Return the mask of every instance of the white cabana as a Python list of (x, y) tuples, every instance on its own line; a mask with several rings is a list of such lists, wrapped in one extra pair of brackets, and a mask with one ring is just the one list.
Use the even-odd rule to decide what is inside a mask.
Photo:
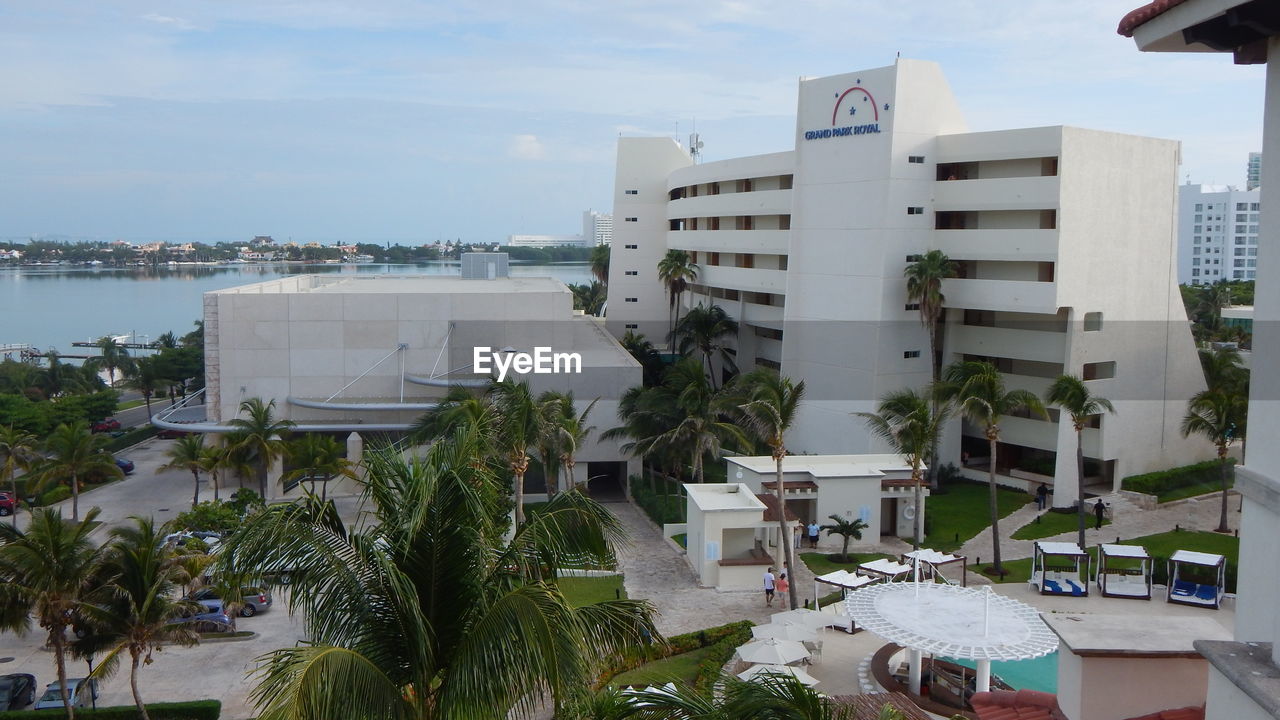
[(769, 618), (772, 624), (797, 624), (815, 629), (820, 629), (831, 624), (832, 620), (831, 614), (803, 608), (776, 613)]
[(1225, 576), (1226, 558), (1221, 555), (1183, 550), (1178, 550), (1169, 559), (1168, 570), (1167, 601), (1173, 603), (1216, 608), (1220, 607), (1222, 597), (1225, 592)]
[(922, 564), (922, 570), (927, 570), (926, 577), (932, 579), (936, 576), (942, 576), (940, 567), (959, 562), (962, 570), (962, 585), (967, 586), (967, 557), (943, 553), (932, 549), (922, 548), (903, 554), (902, 558), (904, 563), (911, 564), (918, 562)]
[(771, 664), (757, 664), (736, 676), (745, 681), (752, 682), (762, 677), (784, 677), (789, 676), (810, 687), (817, 685), (820, 681), (802, 669), (794, 666)]
[(977, 691), (990, 690), (990, 664), (992, 660), (1011, 661), (1035, 658), (1052, 653), (1058, 647), (1058, 638), (1042, 621), (1036, 609), (1014, 599), (992, 592), (989, 586), (981, 590), (945, 584), (908, 582), (871, 585), (850, 594), (846, 601), (849, 614), (866, 630), (909, 649), (910, 691), (919, 696), (922, 653), (974, 660), (977, 666)]
[(814, 578), (814, 607), (817, 608), (819, 596), (818, 583), (834, 586), (843, 590), (854, 590), (865, 585), (875, 582), (880, 579), (851, 572), (841, 569)]
[(1036, 541), (1031, 576), (1029, 581), (1043, 595), (1063, 595), (1081, 597), (1088, 596), (1090, 580), (1090, 564), (1091, 556), (1074, 543)]
[(817, 632), (814, 628), (800, 624), (770, 623), (763, 625), (755, 626), (751, 628), (753, 639), (766, 639), (770, 638), (800, 642), (817, 640)]
[(905, 577), (912, 572), (914, 566), (899, 563), (890, 559), (876, 559), (859, 565), (859, 570), (866, 574), (882, 578), (891, 582), (899, 578)]
[(774, 664), (784, 665), (802, 660), (808, 657), (810, 653), (800, 642), (770, 638), (769, 639), (757, 640), (747, 643), (737, 648), (737, 653), (743, 661), (751, 663)]
[(1111, 544), (1101, 544), (1099, 554), (1099, 564), (1096, 581), (1100, 593), (1105, 597), (1150, 599), (1152, 582), (1152, 564), (1150, 556), (1143, 546)]

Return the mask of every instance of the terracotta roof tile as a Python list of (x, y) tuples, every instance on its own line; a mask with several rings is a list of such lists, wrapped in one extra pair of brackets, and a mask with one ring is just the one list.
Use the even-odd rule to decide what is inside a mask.
[[(776, 495), (772, 494), (756, 494), (757, 498), (766, 505), (766, 509), (763, 515), (763, 520), (770, 522), (778, 522), (778, 499)], [(788, 521), (795, 521), (799, 519), (797, 515), (788, 508), (786, 513)]]
[(1126, 37), (1132, 37), (1137, 28), (1174, 7), (1182, 4), (1186, 0), (1153, 0), (1153, 1), (1129, 12), (1120, 21), (1117, 32)]

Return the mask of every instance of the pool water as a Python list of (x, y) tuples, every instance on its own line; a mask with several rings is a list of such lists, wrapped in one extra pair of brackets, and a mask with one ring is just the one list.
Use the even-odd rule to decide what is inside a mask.
[[(1016, 689), (1026, 689), (1057, 693), (1058, 654), (1055, 652), (1048, 655), (1029, 660), (1007, 662), (999, 661), (992, 661), (992, 674), (997, 676)], [(949, 658), (940, 658), (970, 668), (975, 668), (975, 661)]]

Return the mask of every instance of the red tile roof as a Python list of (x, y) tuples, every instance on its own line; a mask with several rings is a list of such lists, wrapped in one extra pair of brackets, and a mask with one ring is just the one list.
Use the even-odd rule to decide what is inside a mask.
[[(770, 522), (778, 522), (778, 499), (776, 495), (772, 494), (756, 494), (757, 498), (766, 505), (766, 509), (763, 515), (763, 520)], [(795, 521), (799, 519), (789, 507), (786, 512), (786, 519), (789, 521)]]
[(1117, 32), (1126, 37), (1132, 37), (1137, 28), (1172, 8), (1181, 4), (1187, 0), (1153, 0), (1152, 2), (1131, 11), (1123, 17), (1119, 24)]
[(1185, 708), (1173, 709), (1129, 719), (1130, 720), (1205, 720), (1205, 709), (1202, 707), (1187, 707)]

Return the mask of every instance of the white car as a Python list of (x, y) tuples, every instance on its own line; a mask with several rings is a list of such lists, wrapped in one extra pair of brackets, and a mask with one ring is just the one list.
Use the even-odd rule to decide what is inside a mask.
[[(97, 678), (70, 678), (67, 682), (72, 706), (82, 708), (92, 706), (99, 695)], [(32, 707), (33, 710), (50, 709), (60, 709), (64, 707), (60, 684), (56, 681), (47, 686), (45, 692)]]

